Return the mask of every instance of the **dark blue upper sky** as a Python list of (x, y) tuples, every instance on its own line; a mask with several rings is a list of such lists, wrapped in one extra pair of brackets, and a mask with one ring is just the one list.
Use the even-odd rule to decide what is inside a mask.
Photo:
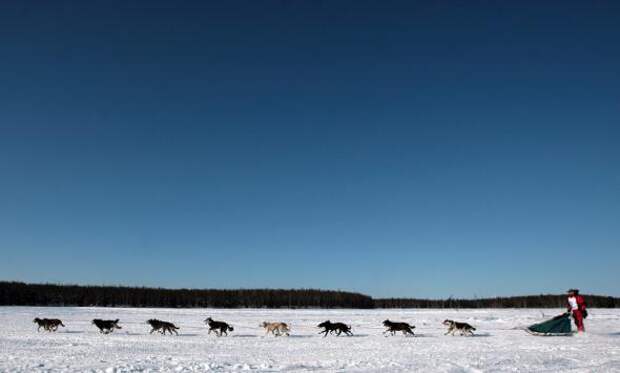
[(568, 287), (581, 287), (584, 291), (620, 295), (620, 2), (561, 2), (223, 1), (219, 2), (77, 1), (4, 1), (0, 2), (0, 269), (0, 279), (177, 287), (314, 287), (355, 290), (378, 296), (482, 296), (565, 291)]

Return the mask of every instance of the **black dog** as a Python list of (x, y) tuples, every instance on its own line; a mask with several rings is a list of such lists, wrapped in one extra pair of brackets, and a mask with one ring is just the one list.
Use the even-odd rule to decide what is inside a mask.
[(210, 334), (213, 330), (218, 337), (224, 335), (222, 334), (228, 335), (227, 331), (232, 331), (235, 329), (227, 323), (226, 322), (218, 321), (213, 320), (210, 316), (208, 318), (203, 321), (208, 325), (209, 329), (208, 334)]
[(160, 333), (165, 335), (167, 330), (171, 335), (173, 332), (177, 335), (178, 335), (177, 330), (180, 328), (171, 323), (172, 322), (163, 321), (156, 319), (151, 319), (146, 322), (153, 328), (150, 332), (151, 335), (154, 331), (159, 331)]
[(387, 329), (384, 333), (384, 334), (390, 332), (392, 336), (397, 332), (401, 330), (404, 335), (408, 334), (413, 336), (415, 335), (412, 329), (416, 328), (414, 326), (404, 322), (393, 322), (389, 320), (384, 320), (383, 324)]
[(100, 331), (100, 333), (106, 334), (110, 333), (114, 331), (114, 329), (123, 329), (118, 325), (119, 319), (113, 320), (92, 319), (92, 324), (96, 326)]
[(329, 320), (321, 323), (316, 327), (323, 328), (325, 329), (317, 334), (324, 333), (324, 337), (326, 337), (328, 333), (336, 332), (337, 337), (342, 333), (350, 336), (354, 334), (351, 331), (351, 326), (348, 326), (343, 323), (333, 323)]

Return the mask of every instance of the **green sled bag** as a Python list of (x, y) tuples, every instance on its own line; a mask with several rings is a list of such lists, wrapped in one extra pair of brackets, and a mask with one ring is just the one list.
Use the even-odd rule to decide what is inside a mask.
[(570, 315), (566, 313), (565, 314), (559, 315), (547, 321), (529, 326), (526, 330), (529, 333), (534, 335), (549, 336), (565, 336), (572, 335)]

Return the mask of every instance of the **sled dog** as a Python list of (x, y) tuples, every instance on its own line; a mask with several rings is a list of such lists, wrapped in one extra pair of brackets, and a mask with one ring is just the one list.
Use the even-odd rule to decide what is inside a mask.
[(283, 322), (263, 322), (260, 326), (264, 328), (266, 330), (266, 334), (272, 333), (275, 336), (280, 336), (284, 334), (284, 335), (289, 336), (290, 329), (289, 328), (287, 324)]
[(444, 335), (450, 334), (453, 335), (456, 331), (460, 331), (460, 335), (464, 335), (468, 333), (469, 335), (473, 335), (473, 331), (477, 329), (467, 323), (458, 322), (451, 320), (447, 319), (443, 321), (443, 325), (448, 326), (448, 330)]
[(408, 335), (408, 334), (413, 336), (415, 335), (412, 329), (416, 328), (414, 327), (416, 326), (403, 322), (393, 322), (389, 320), (385, 320), (384, 322), (383, 320), (383, 325), (388, 329), (382, 333), (385, 334), (389, 332), (393, 336), (396, 332), (401, 331), (404, 335)]
[(233, 331), (234, 329), (232, 326), (225, 322), (221, 321), (217, 321), (213, 320), (210, 316), (208, 318), (204, 320), (205, 323), (209, 328), (208, 334), (210, 334), (212, 330), (218, 337), (224, 335), (228, 335), (228, 331)]
[(146, 322), (153, 328), (150, 332), (151, 335), (154, 331), (159, 331), (160, 333), (165, 335), (167, 330), (171, 335), (173, 332), (177, 335), (178, 335), (177, 330), (180, 328), (171, 323), (172, 322), (163, 321), (156, 319), (151, 319)]
[(114, 331), (114, 329), (123, 329), (118, 325), (119, 319), (113, 320), (92, 319), (92, 324), (96, 326), (100, 331), (100, 333), (107, 334), (108, 334)]
[(316, 326), (320, 328), (325, 328), (317, 334), (324, 334), (324, 338), (329, 333), (335, 332), (338, 337), (342, 332), (350, 336), (354, 334), (351, 331), (351, 326), (348, 326), (343, 323), (333, 323), (329, 320), (321, 323)]
[(50, 319), (44, 318), (42, 319), (37, 317), (33, 321), (34, 324), (35, 322), (38, 326), (37, 331), (39, 331), (42, 326), (46, 331), (51, 332), (55, 332), (58, 328), (60, 326), (65, 327), (61, 320), (57, 319)]

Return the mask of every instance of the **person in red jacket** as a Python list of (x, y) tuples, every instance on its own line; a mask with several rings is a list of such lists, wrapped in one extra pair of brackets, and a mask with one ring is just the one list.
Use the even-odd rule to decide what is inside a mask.
[(585, 332), (583, 320), (587, 315), (586, 307), (584, 298), (579, 293), (579, 289), (571, 289), (567, 291), (568, 295), (567, 303), (568, 303), (567, 311), (572, 314), (575, 323), (579, 332)]

